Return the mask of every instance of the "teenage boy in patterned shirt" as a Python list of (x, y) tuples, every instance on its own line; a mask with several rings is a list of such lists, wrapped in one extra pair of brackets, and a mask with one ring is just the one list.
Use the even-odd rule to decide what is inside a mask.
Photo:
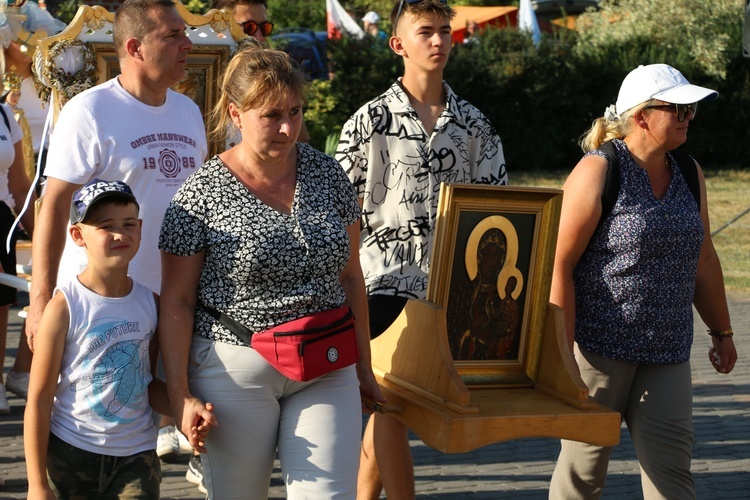
[[(507, 173), (501, 141), (488, 119), (474, 106), (457, 96), (442, 78), (451, 48), (451, 19), (455, 14), (445, 0), (398, 0), (391, 13), (393, 31), (389, 47), (404, 60), (404, 75), (385, 92), (362, 107), (344, 125), (336, 156), (358, 191), (363, 210), (360, 255), (367, 286), (372, 338), (382, 333), (400, 313), (408, 299), (425, 299), (440, 182), (507, 185)], [(363, 439), (358, 485), (358, 499), (378, 498), (383, 486), (389, 499), (414, 498), (414, 475), (406, 425), (386, 414), (374, 413), (368, 423)]]

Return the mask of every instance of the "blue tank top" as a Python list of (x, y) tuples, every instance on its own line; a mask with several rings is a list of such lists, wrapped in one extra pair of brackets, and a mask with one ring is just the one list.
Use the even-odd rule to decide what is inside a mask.
[(698, 207), (688, 186), (673, 158), (668, 155), (672, 178), (666, 194), (661, 200), (655, 199), (647, 172), (636, 164), (623, 141), (617, 139), (614, 143), (620, 168), (620, 189), (617, 200), (611, 212), (596, 230), (574, 271), (576, 310), (575, 340), (585, 349), (607, 358), (654, 365), (680, 363), (689, 360), (693, 334), (692, 302), (694, 294), (697, 264), (703, 240), (703, 226)]

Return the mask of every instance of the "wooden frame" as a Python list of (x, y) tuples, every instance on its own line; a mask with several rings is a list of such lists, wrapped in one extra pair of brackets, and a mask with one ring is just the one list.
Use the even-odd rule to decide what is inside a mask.
[(454, 184), (443, 184), (441, 189), (427, 300), (446, 310), (447, 333), (453, 361), (466, 386), (533, 386), (538, 372), (543, 330), (547, 307), (559, 215), (560, 191), (549, 189), (496, 187)]
[[(370, 343), (373, 371), (388, 402), (383, 409), (405, 424), (428, 445), (446, 453), (461, 453), (496, 442), (527, 437), (545, 437), (574, 440), (609, 447), (619, 442), (621, 414), (593, 402), (580, 376), (567, 339), (563, 309), (548, 303), (562, 192), (550, 189), (468, 186), (442, 186), (429, 279), (427, 300), (408, 299), (403, 311), (388, 329)], [(488, 363), (453, 359), (448, 337), (447, 305), (449, 301), (451, 280), (465, 270), (466, 249), (476, 256), (474, 246), (486, 230), (482, 225), (472, 239), (471, 233), (487, 217), (505, 219), (518, 233), (531, 233), (531, 244), (519, 237), (518, 254), (529, 252), (528, 265), (518, 261), (506, 273), (523, 279), (527, 288), (524, 300), (524, 351), (514, 360), (492, 360)], [(488, 223), (487, 228), (500, 227), (511, 233), (506, 222)], [(513, 285), (508, 294), (517, 292)], [(509, 271), (517, 266), (519, 273)], [(521, 290), (515, 300), (521, 300)]]

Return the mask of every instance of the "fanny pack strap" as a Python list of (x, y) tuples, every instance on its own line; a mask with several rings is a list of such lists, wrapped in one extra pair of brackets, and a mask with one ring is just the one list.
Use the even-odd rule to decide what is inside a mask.
[(211, 307), (201, 303), (201, 305), (214, 319), (218, 320), (221, 324), (227, 328), (236, 336), (243, 341), (249, 346), (252, 346), (252, 338), (253, 332), (251, 331), (243, 325), (227, 315)]

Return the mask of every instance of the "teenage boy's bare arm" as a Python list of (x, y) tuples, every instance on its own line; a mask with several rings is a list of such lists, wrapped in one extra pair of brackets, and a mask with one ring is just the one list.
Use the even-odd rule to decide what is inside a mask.
[(41, 319), (37, 332), (39, 341), (33, 358), (24, 421), (24, 447), (26, 459), (28, 482), (28, 499), (41, 499), (54, 498), (47, 479), (46, 468), (46, 461), (50, 428), (50, 418), (52, 405), (58, 382), (69, 321), (67, 304), (63, 295), (59, 294), (50, 300)]
[(30, 295), (30, 305), (26, 321), (26, 335), (28, 339), (30, 348), (34, 351), (36, 346), (35, 336), (45, 307), (51, 298), (57, 279), (57, 273), (66, 238), (66, 231), (72, 195), (80, 186), (53, 178), (48, 178), (47, 185), (35, 227), (32, 248), (32, 283)]

